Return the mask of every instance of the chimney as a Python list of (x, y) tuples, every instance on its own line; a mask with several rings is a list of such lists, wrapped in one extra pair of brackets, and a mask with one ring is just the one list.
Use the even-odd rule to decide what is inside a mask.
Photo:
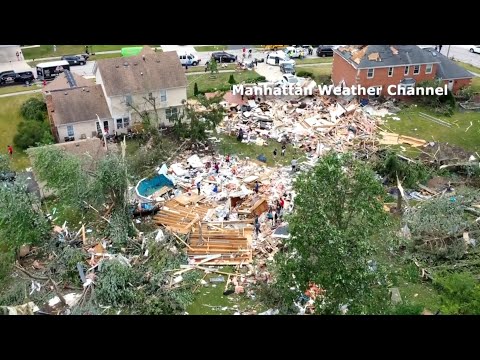
[(142, 75), (140, 76), (143, 76), (143, 72), (139, 73)]
[(143, 61), (146, 61), (145, 56), (143, 53), (142, 57)]
[(119, 68), (119, 65), (114, 66), (117, 68)]
[(64, 95), (68, 95), (68, 92), (65, 92)]

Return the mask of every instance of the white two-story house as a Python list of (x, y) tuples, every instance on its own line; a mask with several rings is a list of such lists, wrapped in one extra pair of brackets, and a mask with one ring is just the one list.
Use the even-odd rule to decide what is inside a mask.
[(173, 118), (181, 114), (184, 106), (183, 101), (187, 99), (187, 79), (176, 52), (154, 52), (150, 47), (144, 47), (141, 53), (135, 56), (98, 60), (95, 71), (96, 83), (102, 86), (114, 124), (101, 124), (113, 132), (122, 133), (126, 132), (128, 127), (137, 122), (142, 122), (141, 114), (148, 113), (151, 121), (158, 121), (158, 126), (167, 126), (172, 125)]

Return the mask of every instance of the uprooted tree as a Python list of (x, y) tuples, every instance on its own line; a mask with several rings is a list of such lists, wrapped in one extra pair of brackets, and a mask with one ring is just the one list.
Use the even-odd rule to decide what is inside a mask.
[(87, 211), (86, 203), (92, 207), (103, 208), (105, 204), (108, 208), (106, 215), (111, 217), (108, 228), (113, 241), (121, 244), (126, 242), (130, 224), (127, 205), (127, 191), (128, 187), (127, 168), (124, 159), (116, 153), (111, 153), (99, 160), (94, 169), (86, 170), (85, 163), (88, 159), (83, 159), (63, 151), (56, 147), (41, 147), (31, 151), (33, 165), (37, 173), (38, 179), (45, 182), (47, 188), (53, 191), (65, 204), (83, 211)]
[(285, 250), (277, 255), (277, 281), (275, 285), (281, 295), (277, 298), (283, 303), (277, 305), (288, 311), (296, 311), (291, 305), (296, 302), (311, 282), (325, 290), (325, 297), (317, 298), (315, 314), (339, 314), (341, 306), (348, 306), (348, 312), (353, 314), (382, 312), (385, 308), (388, 295), (381, 266), (371, 266), (378, 248), (374, 240), (388, 223), (388, 218), (382, 207), (383, 190), (381, 185), (375, 178), (374, 172), (358, 161), (353, 160), (351, 155), (337, 155), (329, 152), (314, 169), (298, 177), (294, 186), (296, 193), (294, 213), (289, 217), (289, 226), (291, 237), (285, 241)]

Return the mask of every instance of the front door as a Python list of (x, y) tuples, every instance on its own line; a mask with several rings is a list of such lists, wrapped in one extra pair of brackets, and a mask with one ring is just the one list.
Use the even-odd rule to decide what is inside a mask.
[(107, 120), (106, 119), (103, 123), (104, 127), (104, 132), (105, 130), (106, 135), (109, 135), (109, 121)]

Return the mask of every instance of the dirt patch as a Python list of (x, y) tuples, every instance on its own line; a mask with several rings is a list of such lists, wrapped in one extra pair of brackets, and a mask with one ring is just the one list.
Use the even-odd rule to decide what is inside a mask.
[(448, 178), (442, 177), (434, 177), (428, 181), (427, 185), (430, 189), (439, 191), (442, 190), (447, 187), (450, 180)]
[(438, 162), (440, 165), (468, 161), (471, 155), (477, 156), (472, 152), (467, 152), (462, 148), (458, 146), (453, 145), (444, 143), (437, 143), (433, 146), (429, 146), (425, 147), (422, 151), (426, 153), (420, 153), (420, 159), (425, 161)]

